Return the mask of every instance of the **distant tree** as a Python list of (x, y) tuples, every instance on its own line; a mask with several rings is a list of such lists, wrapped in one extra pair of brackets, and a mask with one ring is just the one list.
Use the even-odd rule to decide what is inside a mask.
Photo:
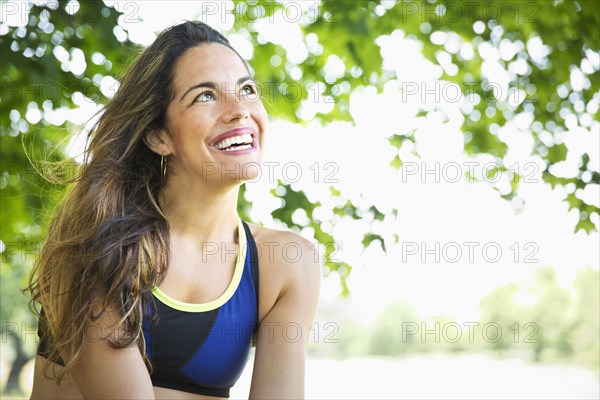
[[(548, 267), (536, 269), (533, 282), (528, 286), (512, 283), (495, 289), (481, 300), (482, 320), (498, 323), (503, 330), (502, 337), (497, 342), (489, 341), (490, 348), (501, 351), (517, 348), (531, 350), (532, 359), (539, 362), (556, 358), (571, 358), (577, 349), (591, 349), (598, 347), (598, 338), (592, 333), (585, 342), (575, 346), (578, 327), (594, 328), (593, 305), (577, 303), (575, 314), (573, 318), (574, 305), (569, 291), (558, 285), (555, 269)], [(598, 290), (598, 281), (582, 287), (586, 299), (593, 300), (594, 292)], [(578, 331), (582, 337), (587, 337), (588, 332)], [(592, 316), (591, 322), (583, 322)], [(581, 292), (581, 277), (578, 284)], [(518, 301), (519, 298), (526, 301)]]
[(527, 309), (528, 322), (533, 322), (539, 327), (539, 331), (534, 335), (538, 342), (534, 344), (534, 361), (541, 361), (543, 352), (548, 349), (552, 349), (556, 353), (568, 356), (571, 352), (570, 346), (571, 320), (570, 316), (571, 300), (569, 293), (558, 285), (555, 269), (550, 268), (541, 268), (536, 271), (536, 279), (533, 286), (530, 289), (531, 294), (537, 301)]
[(518, 285), (513, 283), (495, 289), (481, 300), (480, 305), (482, 310), (481, 325), (490, 327), (482, 334), (482, 339), (487, 346), (502, 353), (515, 345), (513, 332), (509, 331), (510, 327), (516, 322), (522, 325), (528, 322), (523, 320), (524, 316), (524, 312), (523, 307), (519, 306), (515, 299), (519, 289)]
[(413, 351), (417, 348), (427, 347), (422, 345), (421, 332), (420, 333), (421, 323), (412, 307), (405, 303), (394, 303), (383, 308), (373, 325), (370, 338), (369, 349), (369, 354), (394, 356), (401, 355)]
[(576, 358), (585, 363), (591, 366), (598, 367), (600, 364), (600, 342), (599, 338), (600, 330), (600, 271), (596, 270), (590, 268), (579, 272), (575, 279), (574, 286), (576, 295), (574, 303), (572, 343)]

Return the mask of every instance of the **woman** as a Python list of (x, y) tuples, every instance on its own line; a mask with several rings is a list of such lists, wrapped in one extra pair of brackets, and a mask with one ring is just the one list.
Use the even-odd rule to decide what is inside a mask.
[[(321, 269), (310, 242), (293, 233), (268, 229), (242, 222), (236, 212), (239, 185), (255, 176), (264, 145), (268, 119), (246, 64), (223, 36), (203, 23), (187, 22), (166, 29), (134, 62), (92, 133), (86, 160), (78, 178), (58, 209), (30, 283), (32, 302), (40, 303), (40, 347), (36, 358), (32, 398), (204, 399), (225, 397), (243, 370), (253, 340), (256, 348), (250, 398), (303, 398), (305, 347), (317, 303)], [(300, 256), (290, 259), (281, 249), (296, 247)]]

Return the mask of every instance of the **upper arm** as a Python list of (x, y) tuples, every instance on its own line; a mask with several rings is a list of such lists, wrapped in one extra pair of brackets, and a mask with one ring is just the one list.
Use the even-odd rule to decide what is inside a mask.
[(256, 349), (253, 375), (250, 393), (250, 398), (302, 398), (304, 394), (304, 369), (305, 353), (311, 326), (317, 306), (320, 287), (321, 265), (310, 242), (294, 234), (301, 250), (299, 260), (293, 260), (277, 257), (272, 267), (274, 273), (285, 274), (285, 282), (275, 303), (260, 324)]
[(88, 326), (86, 330), (86, 336), (81, 352), (80, 357), (71, 370), (72, 377), (84, 398), (95, 399), (117, 398), (122, 399), (153, 399), (154, 395), (152, 383), (147, 369), (139, 349), (135, 343), (126, 348), (116, 349), (110, 346), (108, 339), (117, 334), (113, 327), (117, 317), (114, 312), (105, 311), (95, 323)]

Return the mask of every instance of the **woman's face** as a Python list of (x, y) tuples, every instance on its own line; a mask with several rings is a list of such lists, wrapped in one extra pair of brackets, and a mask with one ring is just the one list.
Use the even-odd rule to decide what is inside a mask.
[(224, 45), (212, 43), (190, 49), (183, 54), (176, 63), (172, 85), (174, 96), (167, 109), (167, 129), (166, 141), (170, 150), (168, 161), (169, 168), (174, 168), (178, 178), (190, 179), (191, 182), (200, 178), (203, 183), (234, 182), (254, 178), (257, 174), (261, 159), (264, 136), (268, 123), (266, 111), (258, 95), (257, 87), (243, 62), (235, 52)]

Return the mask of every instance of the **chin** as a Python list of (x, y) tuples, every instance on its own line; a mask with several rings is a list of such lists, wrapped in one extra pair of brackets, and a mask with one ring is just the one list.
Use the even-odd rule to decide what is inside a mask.
[(240, 177), (242, 181), (248, 181), (261, 179), (261, 175), (263, 175), (264, 171), (262, 164), (262, 159), (256, 159), (248, 162), (240, 163)]
[(245, 159), (239, 159), (233, 162), (209, 163), (208, 167), (205, 166), (204, 170), (203, 179), (206, 181), (211, 181), (214, 183), (220, 182), (224, 184), (242, 184), (248, 181), (256, 181), (268, 177), (268, 170), (267, 173), (262, 165), (262, 160), (258, 157), (249, 157)]

